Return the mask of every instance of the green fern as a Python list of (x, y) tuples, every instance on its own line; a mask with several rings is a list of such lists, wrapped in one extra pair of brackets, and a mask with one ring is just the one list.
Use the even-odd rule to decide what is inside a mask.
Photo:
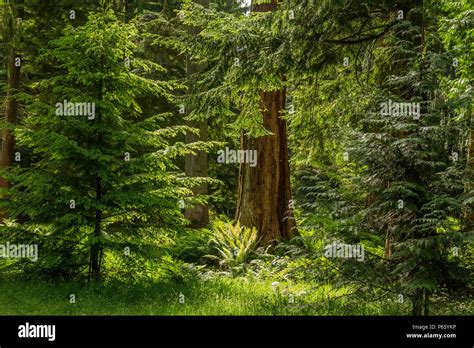
[(238, 221), (234, 226), (230, 223), (220, 221), (214, 222), (214, 236), (212, 240), (221, 257), (220, 260), (220, 264), (232, 268), (244, 264), (255, 250), (258, 240), (257, 230), (255, 227), (249, 228), (241, 226)]

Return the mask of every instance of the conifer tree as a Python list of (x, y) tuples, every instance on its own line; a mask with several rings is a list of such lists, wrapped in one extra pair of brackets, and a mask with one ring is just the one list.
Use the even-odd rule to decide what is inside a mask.
[[(335, 104), (333, 100), (322, 101), (325, 106), (318, 117), (330, 117), (331, 113), (338, 115), (351, 115), (352, 131), (345, 128), (338, 132), (345, 140), (336, 147), (336, 154), (346, 151), (346, 166), (341, 160), (327, 163), (312, 178), (317, 182), (307, 189), (310, 198), (316, 198), (316, 202), (310, 204), (317, 216), (312, 221), (322, 221), (333, 235), (347, 242), (358, 243), (371, 247), (370, 260), (357, 268), (371, 286), (389, 289), (386, 295), (396, 297), (391, 291), (404, 298), (411, 298), (413, 315), (429, 314), (431, 297), (447, 289), (463, 289), (466, 285), (461, 274), (467, 275), (470, 271), (461, 263), (461, 250), (469, 260), (470, 249), (467, 245), (468, 233), (462, 233), (464, 212), (473, 211), (468, 202), (472, 193), (465, 189), (465, 185), (472, 181), (466, 170), (466, 159), (463, 144), (468, 123), (469, 105), (464, 98), (451, 98), (445, 71), (452, 71), (453, 53), (445, 51), (440, 43), (439, 22), (435, 20), (442, 12), (437, 2), (400, 3), (387, 13), (395, 22), (384, 35), (377, 37), (377, 44), (372, 46), (356, 45), (357, 50), (335, 53), (339, 63), (345, 55), (350, 63), (345, 75), (326, 81), (317, 87), (323, 91), (323, 96), (339, 91)], [(323, 147), (316, 152), (324, 156), (328, 151)], [(351, 271), (344, 274), (354, 273), (354, 264), (349, 264)], [(332, 147), (331, 139), (322, 143)], [(359, 197), (353, 195), (348, 190), (359, 193)], [(365, 204), (358, 198), (365, 197)]]
[(148, 79), (146, 73), (163, 70), (159, 64), (133, 57), (137, 31), (133, 24), (122, 24), (111, 11), (89, 15), (87, 23), (79, 27), (67, 26), (62, 37), (53, 41), (54, 48), (44, 54), (55, 62), (60, 73), (39, 83), (40, 95), (27, 97), (27, 117), (15, 131), (19, 144), (31, 152), (31, 167), (16, 166), (5, 175), (15, 184), (10, 191), (4, 193), (12, 201), (4, 205), (14, 219), (23, 216), (26, 221), (23, 225), (9, 224), (6, 231), (18, 239), (28, 236), (40, 244), (40, 266), (56, 274), (73, 274), (83, 271), (87, 264), (90, 278), (98, 280), (105, 251), (113, 250), (122, 255), (126, 246), (133, 251), (141, 250), (139, 244), (153, 246), (160, 229), (171, 229), (184, 225), (184, 220), (179, 210), (178, 201), (189, 193), (190, 181), (180, 177), (172, 159), (187, 152), (206, 149), (202, 142), (187, 145), (177, 142), (170, 147), (168, 139), (192, 129), (185, 127), (159, 127), (166, 114), (144, 114), (136, 101), (138, 96), (150, 94), (173, 100), (172, 91), (178, 87), (175, 83)]
[(459, 261), (459, 249), (462, 244), (459, 228), (462, 216), (463, 184), (465, 177), (465, 157), (458, 145), (463, 132), (461, 123), (456, 122), (456, 106), (445, 102), (440, 86), (444, 78), (443, 72), (450, 63), (439, 44), (438, 28), (434, 19), (438, 9), (433, 3), (415, 2), (402, 9), (403, 16), (376, 55), (379, 63), (379, 81), (372, 111), (367, 113), (362, 125), (362, 132), (354, 135), (361, 140), (358, 150), (367, 168), (369, 191), (374, 193), (377, 198), (365, 213), (367, 225), (385, 236), (387, 265), (393, 281), (397, 282), (400, 291), (412, 299), (414, 315), (429, 314), (430, 295), (461, 280), (456, 278)]

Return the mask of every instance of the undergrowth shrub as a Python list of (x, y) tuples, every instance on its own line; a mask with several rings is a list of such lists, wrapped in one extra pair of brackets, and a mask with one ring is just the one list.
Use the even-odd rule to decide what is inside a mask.
[(214, 233), (212, 239), (213, 244), (219, 255), (217, 256), (209, 255), (209, 258), (214, 259), (218, 258), (220, 266), (236, 270), (250, 260), (251, 257), (255, 255), (256, 246), (258, 242), (257, 229), (244, 227), (238, 222), (234, 225), (228, 222), (216, 221), (214, 224), (213, 229)]

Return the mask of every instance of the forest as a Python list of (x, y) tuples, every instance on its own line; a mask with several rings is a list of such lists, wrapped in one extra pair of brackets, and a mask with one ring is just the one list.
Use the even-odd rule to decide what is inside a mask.
[(473, 255), (474, 207), (474, 127), (473, 102), (474, 9), (468, 0), (0, 0), (0, 315), (128, 315), (377, 316), (473, 315), (474, 311)]

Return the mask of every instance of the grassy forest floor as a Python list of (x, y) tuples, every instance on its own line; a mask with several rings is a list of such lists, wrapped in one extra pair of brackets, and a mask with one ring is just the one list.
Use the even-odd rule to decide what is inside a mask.
[[(397, 304), (396, 299), (391, 300), (375, 298), (365, 300), (350, 298), (351, 289), (333, 289), (330, 285), (300, 284), (288, 284), (280, 283), (276, 285), (266, 281), (251, 281), (247, 278), (218, 278), (209, 280), (199, 281), (193, 280), (176, 283), (162, 282), (126, 284), (117, 282), (110, 282), (95, 284), (72, 282), (23, 281), (12, 279), (0, 283), (0, 315), (410, 315), (410, 303)], [(432, 307), (431, 315), (467, 315), (473, 312), (473, 303), (447, 303), (439, 299)], [(75, 304), (70, 303), (70, 294), (75, 294)], [(296, 295), (291, 301), (288, 295), (290, 291)], [(184, 294), (184, 303), (180, 303), (180, 294)]]

